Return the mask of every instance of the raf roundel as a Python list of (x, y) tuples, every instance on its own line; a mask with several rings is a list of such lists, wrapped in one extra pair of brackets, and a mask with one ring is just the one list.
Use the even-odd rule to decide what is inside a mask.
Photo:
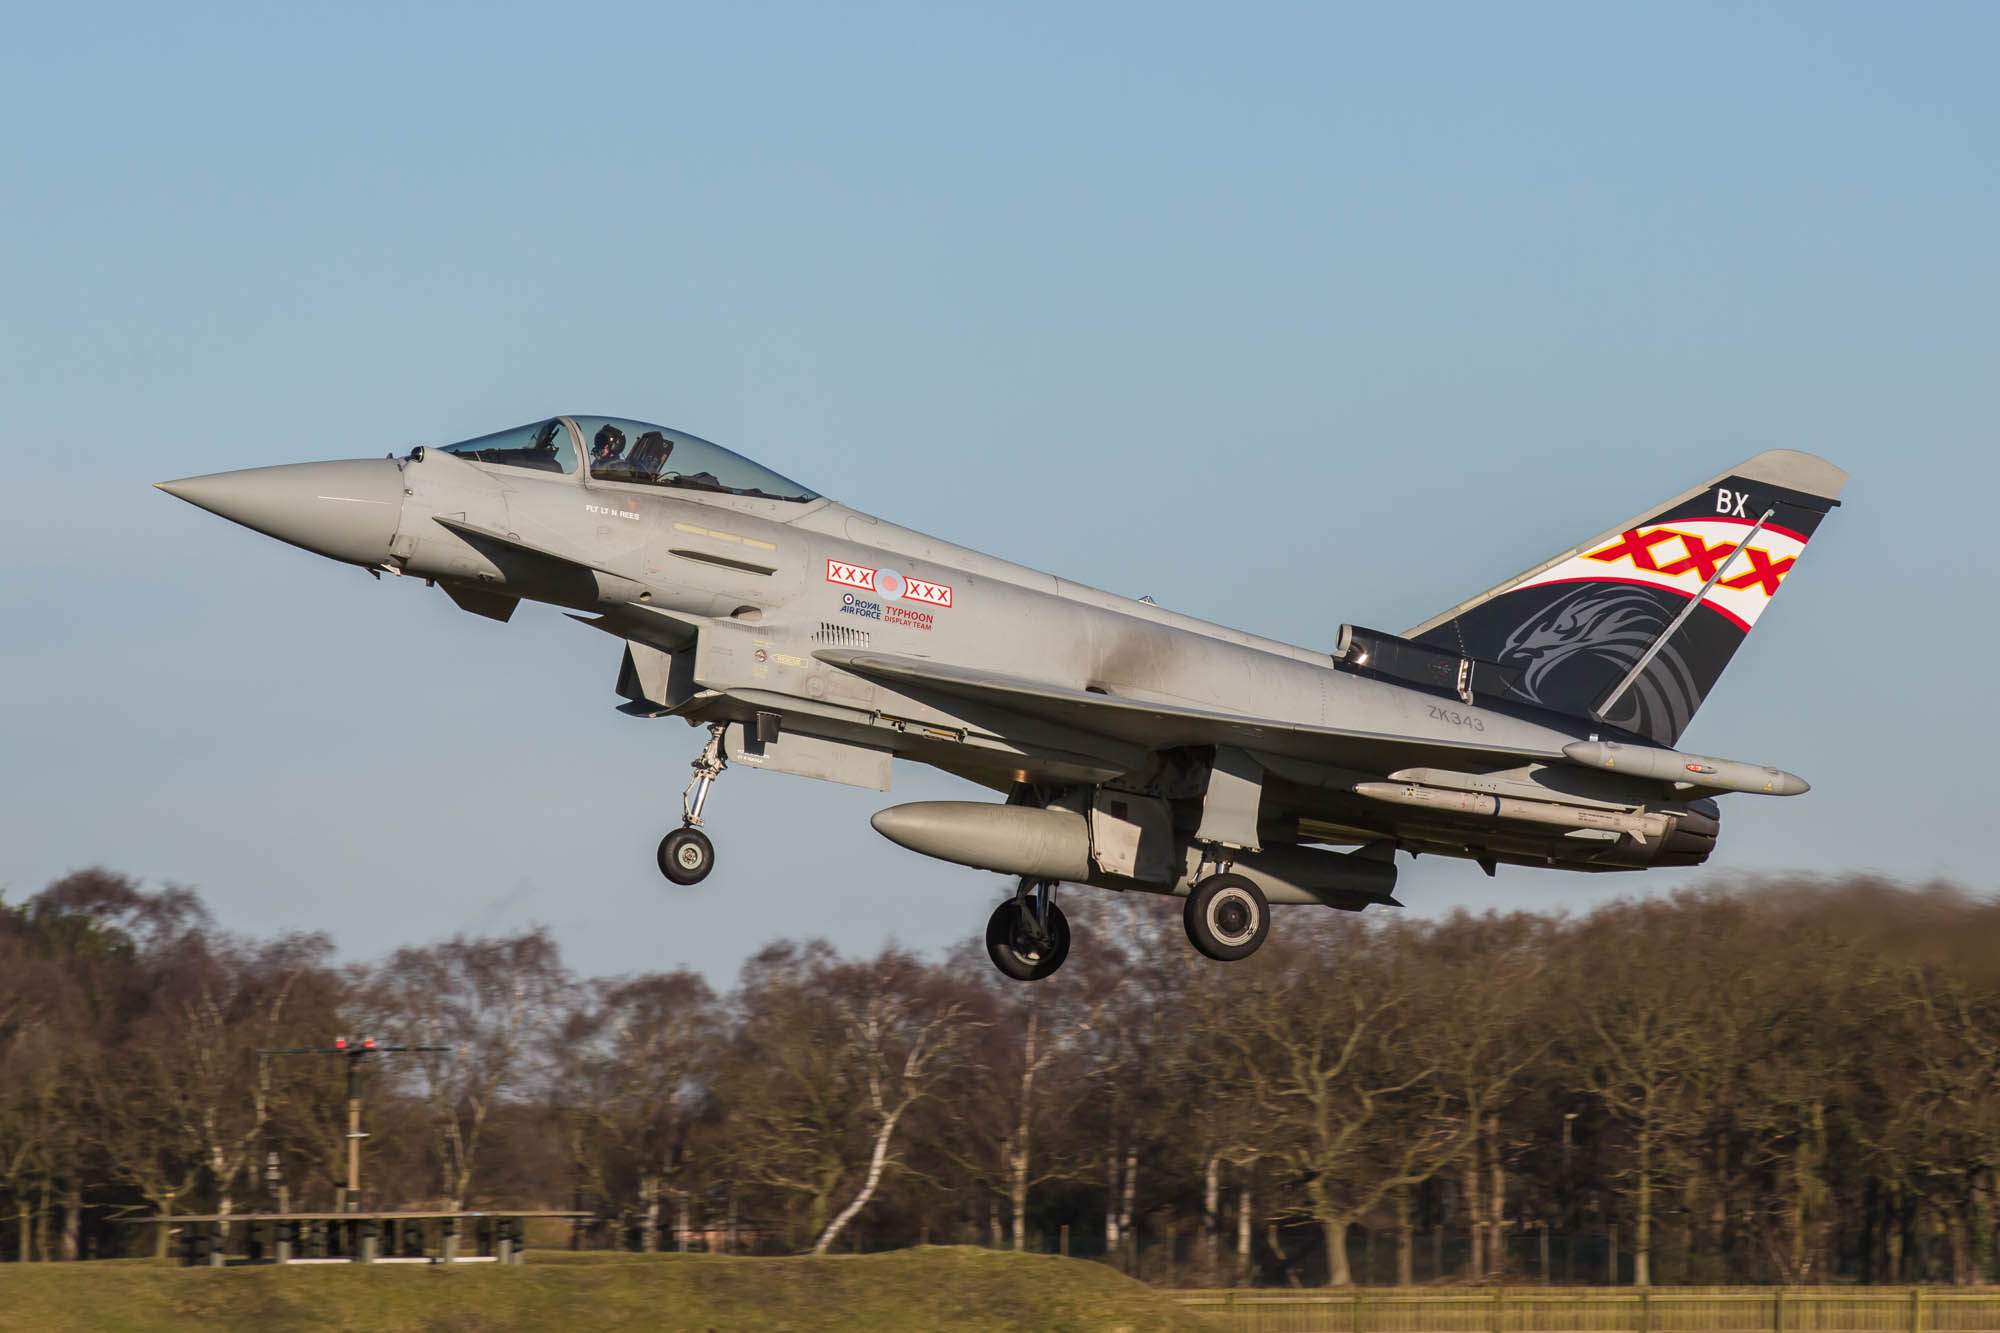
[(919, 579), (908, 579), (892, 569), (878, 569), (829, 558), (827, 565), (827, 581), (878, 594), (885, 601), (908, 600), (950, 609), (955, 604), (952, 585)]

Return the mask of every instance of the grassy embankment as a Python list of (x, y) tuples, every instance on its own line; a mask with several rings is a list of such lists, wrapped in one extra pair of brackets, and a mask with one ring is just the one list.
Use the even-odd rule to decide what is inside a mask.
[(1172, 1301), (1100, 1264), (969, 1248), (934, 1247), (874, 1255), (781, 1258), (533, 1252), (521, 1267), (328, 1266), (185, 1269), (151, 1261), (0, 1265), (0, 1329), (10, 1333), (285, 1333), (289, 1330), (365, 1330), (371, 1333), (520, 1333), (575, 1329), (598, 1333), (644, 1330), (746, 1331), (863, 1330), (896, 1333), (919, 1330), (1171, 1333), (1213, 1328)]

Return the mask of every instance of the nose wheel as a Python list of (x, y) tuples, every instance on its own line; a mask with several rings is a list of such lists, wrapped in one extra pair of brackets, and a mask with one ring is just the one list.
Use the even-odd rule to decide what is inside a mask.
[(715, 853), (712, 841), (699, 829), (705, 804), (713, 784), (726, 767), (723, 751), (724, 724), (709, 726), (709, 740), (693, 764), (693, 776), (683, 795), (683, 826), (665, 836), (657, 847), (656, 860), (661, 873), (671, 882), (686, 886), (701, 882), (714, 869)]
[(685, 827), (668, 834), (659, 844), (656, 859), (661, 873), (672, 882), (683, 886), (697, 884), (708, 875), (714, 866), (715, 854), (711, 840), (697, 828)]
[(986, 940), (990, 958), (999, 971), (1017, 981), (1036, 981), (1053, 974), (1065, 961), (1071, 943), (1067, 919), (1053, 900), (1053, 883), (1032, 883), (1024, 880), (1015, 896), (1001, 903), (988, 921)]

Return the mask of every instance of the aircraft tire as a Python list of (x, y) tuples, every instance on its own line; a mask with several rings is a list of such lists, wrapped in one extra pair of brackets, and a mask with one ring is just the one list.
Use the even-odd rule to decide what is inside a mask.
[(1236, 961), (1250, 956), (1261, 946), (1269, 932), (1269, 903), (1253, 881), (1236, 874), (1219, 874), (1200, 881), (1189, 894), (1184, 909), (1184, 924), (1188, 937), (1198, 952), (1217, 961)]
[(673, 883), (685, 886), (695, 885), (704, 879), (714, 867), (715, 853), (711, 841), (698, 829), (683, 827), (670, 833), (660, 842), (656, 856), (657, 865), (663, 875)]
[(1016, 981), (1036, 981), (1053, 974), (1065, 961), (1070, 945), (1070, 933), (1065, 916), (1053, 902), (1047, 908), (1048, 943), (1035, 938), (1019, 900), (1010, 898), (999, 905), (989, 919), (985, 938), (989, 955), (997, 969)]

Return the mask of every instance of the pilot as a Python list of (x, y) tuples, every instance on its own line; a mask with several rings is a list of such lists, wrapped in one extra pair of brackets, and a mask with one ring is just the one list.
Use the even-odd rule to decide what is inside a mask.
[(593, 471), (621, 469), (621, 458), (626, 442), (624, 433), (614, 425), (606, 422), (595, 435), (590, 458)]

